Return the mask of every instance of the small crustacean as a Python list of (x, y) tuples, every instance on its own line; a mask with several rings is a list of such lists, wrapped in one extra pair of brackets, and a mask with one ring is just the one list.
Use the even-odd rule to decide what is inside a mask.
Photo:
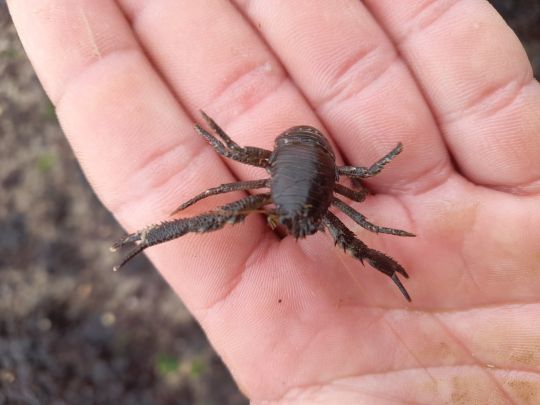
[(346, 176), (353, 179), (360, 179), (375, 176), (403, 149), (400, 143), (385, 156), (369, 167), (336, 166), (334, 153), (328, 141), (320, 131), (310, 126), (298, 126), (290, 128), (277, 137), (273, 151), (255, 147), (240, 147), (209, 117), (201, 111), (202, 117), (222, 141), (197, 124), (194, 129), (221, 155), (236, 161), (266, 169), (271, 177), (266, 179), (228, 183), (207, 190), (179, 206), (172, 215), (207, 197), (232, 191), (268, 188), (269, 192), (252, 195), (222, 206), (215, 210), (189, 218), (176, 219), (149, 226), (131, 234), (114, 244), (111, 251), (130, 245), (134, 247), (114, 269), (117, 270), (129, 260), (146, 248), (180, 237), (190, 232), (199, 233), (214, 231), (222, 228), (227, 224), (233, 224), (243, 221), (248, 214), (264, 212), (271, 226), (282, 225), (297, 239), (328, 229), (337, 245), (360, 261), (367, 260), (371, 266), (390, 277), (409, 302), (411, 298), (396, 274), (409, 278), (403, 267), (389, 256), (370, 248), (356, 237), (329, 208), (333, 206), (348, 216), (358, 224), (371, 232), (403, 236), (415, 236), (406, 231), (378, 226), (367, 221), (365, 217), (333, 194), (339, 194), (361, 203), (369, 192), (364, 188), (352, 189), (338, 183), (340, 176)]

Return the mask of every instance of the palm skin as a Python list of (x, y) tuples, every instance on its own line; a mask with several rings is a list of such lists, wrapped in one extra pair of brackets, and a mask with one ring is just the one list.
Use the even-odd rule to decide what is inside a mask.
[[(409, 305), (388, 279), (335, 249), (329, 235), (318, 234), (297, 242), (290, 236), (280, 240), (256, 214), (240, 225), (211, 234), (191, 235), (148, 250), (148, 255), (199, 321), (245, 394), (255, 402), (321, 403), (535, 403), (540, 396), (540, 328), (536, 321), (540, 312), (540, 199), (538, 190), (540, 142), (540, 90), (517, 39), (485, 2), (438, 2), (344, 1), (315, 7), (297, 2), (158, 2), (46, 1), (31, 11), (30, 3), (9, 2), (22, 41), (57, 111), (64, 130), (100, 198), (130, 232), (162, 219), (182, 202), (205, 189), (226, 182), (266, 177), (261, 170), (223, 161), (190, 129), (198, 108), (206, 109), (239, 144), (272, 148), (273, 138), (286, 128), (300, 124), (314, 125), (331, 136), (343, 162), (368, 166), (401, 140), (405, 151), (367, 184), (377, 194), (354, 206), (376, 224), (415, 232), (416, 239), (370, 234), (347, 221), (351, 229), (370, 246), (391, 255), (403, 265), (412, 277), (404, 282), (414, 301)], [(241, 195), (233, 194), (202, 201), (185, 215), (207, 210)]]

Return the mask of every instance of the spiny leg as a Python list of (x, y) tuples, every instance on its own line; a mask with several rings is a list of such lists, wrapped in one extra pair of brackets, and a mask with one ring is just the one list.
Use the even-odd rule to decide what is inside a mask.
[(269, 163), (269, 159), (272, 152), (258, 147), (241, 147), (232, 140), (215, 122), (202, 111), (201, 112), (202, 116), (211, 128), (220, 136), (227, 146), (227, 147), (213, 135), (197, 124), (195, 126), (195, 130), (209, 142), (216, 152), (225, 157), (247, 164), (259, 167), (267, 167)]
[(362, 242), (332, 213), (329, 210), (323, 220), (324, 224), (330, 232), (336, 244), (342, 248), (349, 254), (362, 262), (365, 258), (372, 267), (390, 277), (397, 286), (405, 298), (410, 302), (411, 300), (410, 296), (398, 277), (396, 272), (408, 279), (408, 275), (402, 266), (393, 259), (376, 250), (370, 248)]
[(386, 165), (402, 151), (402, 144), (398, 143), (396, 147), (386, 155), (368, 168), (364, 167), (347, 166), (343, 166), (338, 168), (338, 173), (341, 175), (360, 178), (372, 177), (379, 173), (383, 168)]
[(364, 228), (372, 232), (377, 233), (391, 234), (392, 235), (401, 236), (414, 237), (415, 235), (409, 232), (397, 229), (389, 228), (376, 225), (371, 223), (367, 221), (366, 217), (348, 205), (344, 202), (335, 197), (332, 199), (332, 204), (352, 219), (358, 224)]
[(338, 183), (336, 183), (334, 187), (334, 191), (351, 199), (354, 201), (359, 202), (363, 202), (368, 194), (370, 194), (368, 190), (362, 186), (362, 188), (355, 190), (349, 188)]
[(187, 201), (182, 204), (170, 214), (173, 215), (183, 210), (197, 202), (205, 198), (216, 195), (229, 192), (269, 187), (270, 179), (264, 179), (260, 180), (257, 180), (241, 182), (226, 183), (216, 187), (208, 189), (198, 195)]
[(243, 221), (247, 215), (254, 211), (271, 202), (271, 195), (268, 193), (263, 194), (251, 195), (240, 200), (225, 205), (215, 210), (194, 217), (162, 222), (133, 233), (122, 239), (112, 246), (110, 250), (115, 251), (126, 246), (135, 245), (135, 248), (130, 251), (114, 269), (116, 271), (128, 262), (133, 257), (148, 247), (178, 238), (190, 232), (199, 233), (211, 232), (223, 228), (227, 223), (234, 224)]
[(202, 110), (198, 110), (205, 121), (209, 126), (225, 143), (228, 148), (234, 150), (238, 150), (238, 151), (242, 150), (242, 147), (232, 140), (220, 126), (210, 117)]
[(366, 190), (366, 194), (368, 194), (371, 192), (367, 189), (366, 189), (364, 184), (363, 183), (361, 178), (349, 177), (352, 187), (353, 190), (360, 190), (364, 189)]

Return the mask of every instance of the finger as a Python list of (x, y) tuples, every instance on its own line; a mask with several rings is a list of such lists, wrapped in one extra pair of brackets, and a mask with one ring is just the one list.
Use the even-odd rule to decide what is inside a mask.
[(520, 192), (539, 192), (540, 168), (538, 161), (540, 152), (540, 85), (533, 79), (531, 67), (523, 48), (514, 34), (492, 7), (486, 1), (428, 1), (403, 2), (367, 0), (366, 3), (391, 36), (416, 77), (434, 112), (455, 160), (464, 174), (474, 182)]
[[(64, 1), (51, 0), (38, 3), (10, 2), (10, 9), (24, 45), (57, 108), (58, 117), (88, 177), (105, 203), (128, 229), (132, 230), (164, 218), (179, 202), (213, 185), (234, 180), (220, 160), (193, 131), (191, 121), (182, 110), (142, 52), (120, 10), (111, 1)], [(263, 227), (258, 221), (247, 221), (245, 234), (229, 229), (203, 237), (186, 237), (149, 250), (150, 255), (172, 285), (182, 296), (189, 306), (204, 306), (225, 294), (231, 283), (261, 238)], [(195, 251), (206, 251), (212, 254), (196, 254)], [(178, 271), (178, 263), (182, 263), (182, 271)]]
[[(163, 76), (190, 113), (197, 117), (199, 109), (203, 109), (240, 145), (248, 145), (272, 149), (275, 137), (284, 130), (299, 123), (321, 126), (272, 54), (249, 25), (229, 2), (219, 1), (186, 1), (164, 0), (155, 2), (129, 1), (119, 1), (143, 45)], [(238, 176), (244, 179), (260, 178), (260, 169), (228, 162)]]
[(359, 1), (353, 0), (330, 2), (314, 2), (306, 0), (298, 2), (276, 1), (271, 2), (257, 1), (246, 2), (237, 1), (238, 5), (255, 26), (260, 27), (261, 33), (272, 48), (332, 134), (350, 165), (369, 165), (384, 155), (400, 141), (404, 144), (404, 152), (389, 169), (372, 180), (377, 183), (416, 189), (430, 187), (443, 181), (448, 175), (450, 166), (447, 154), (436, 125), (426, 104), (410, 73), (384, 32)]

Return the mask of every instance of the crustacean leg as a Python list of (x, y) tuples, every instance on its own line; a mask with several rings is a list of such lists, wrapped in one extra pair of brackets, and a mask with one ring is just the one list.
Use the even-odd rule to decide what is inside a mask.
[(331, 234), (336, 244), (340, 246), (346, 252), (363, 263), (364, 258), (374, 268), (390, 277), (397, 286), (405, 298), (411, 302), (410, 296), (396, 274), (398, 273), (408, 279), (408, 274), (402, 266), (393, 259), (376, 250), (370, 248), (356, 237), (332, 212), (328, 211), (326, 215), (323, 219), (323, 222)]
[(171, 216), (187, 208), (197, 202), (208, 197), (220, 194), (229, 192), (269, 187), (270, 183), (270, 179), (264, 179), (260, 180), (255, 180), (251, 181), (237, 182), (222, 184), (219, 186), (208, 189), (205, 191), (187, 201), (182, 204), (171, 213)]
[(348, 205), (344, 202), (335, 197), (334, 196), (332, 204), (352, 219), (358, 224), (364, 228), (372, 232), (377, 233), (381, 233), (394, 235), (399, 236), (414, 237), (415, 235), (409, 232), (397, 229), (389, 228), (376, 225), (371, 223), (367, 221), (366, 217)]
[(269, 164), (269, 159), (272, 152), (258, 147), (241, 147), (235, 142), (202, 110), (200, 112), (202, 116), (207, 123), (225, 143), (225, 145), (221, 142), (213, 135), (197, 124), (195, 126), (195, 130), (209, 142), (216, 152), (223, 156), (239, 162), (259, 167), (267, 167)]
[(148, 247), (162, 243), (182, 236), (190, 232), (199, 233), (209, 232), (221, 229), (227, 224), (235, 224), (244, 220), (247, 215), (258, 210), (265, 205), (271, 203), (271, 197), (269, 193), (252, 195), (220, 207), (216, 210), (205, 213), (189, 218), (184, 218), (168, 221), (153, 225), (129, 235), (114, 244), (111, 248), (112, 252), (127, 246), (135, 246), (122, 260), (114, 269), (116, 271), (131, 259)]
[(402, 151), (402, 145), (400, 142), (395, 148), (382, 158), (368, 168), (364, 167), (346, 166), (342, 166), (337, 168), (338, 174), (343, 175), (354, 178), (363, 178), (370, 177), (374, 176), (380, 172), (386, 164), (387, 164), (394, 158)]
[(336, 183), (334, 187), (334, 192), (340, 194), (349, 198), (354, 201), (359, 202), (363, 202), (369, 193), (369, 191), (361, 184), (356, 185), (359, 189), (355, 190), (347, 187), (338, 183)]

